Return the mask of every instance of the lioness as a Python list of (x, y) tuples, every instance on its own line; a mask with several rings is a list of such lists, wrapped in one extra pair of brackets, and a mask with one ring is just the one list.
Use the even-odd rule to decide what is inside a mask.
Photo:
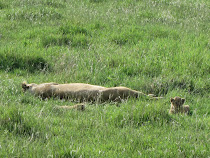
[(149, 98), (156, 99), (163, 98), (161, 97), (155, 97), (152, 95), (147, 95), (141, 92), (130, 89), (126, 87), (114, 87), (108, 88), (100, 86), (81, 83), (60, 84), (54, 83), (50, 83), (34, 84), (36, 83), (27, 84), (26, 82), (22, 82), (22, 87), (24, 91), (28, 91), (36, 96), (39, 96), (43, 98), (57, 97), (61, 99), (71, 99), (73, 100), (82, 102), (87, 101), (93, 101), (93, 102), (97, 101), (101, 102), (110, 101), (114, 101), (118, 102), (122, 100), (122, 99), (126, 99), (130, 97), (137, 98), (141, 96), (147, 97)]
[(185, 100), (184, 98), (176, 97), (175, 98), (171, 98), (170, 100), (171, 104), (171, 107), (169, 111), (170, 114), (182, 113), (189, 114), (190, 109), (189, 105), (183, 105), (185, 101)]

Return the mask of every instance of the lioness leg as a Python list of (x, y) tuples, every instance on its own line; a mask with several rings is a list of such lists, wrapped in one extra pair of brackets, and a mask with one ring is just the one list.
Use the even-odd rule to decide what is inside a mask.
[(84, 111), (85, 109), (85, 104), (77, 104), (73, 106), (56, 106), (56, 108), (63, 109), (74, 109)]

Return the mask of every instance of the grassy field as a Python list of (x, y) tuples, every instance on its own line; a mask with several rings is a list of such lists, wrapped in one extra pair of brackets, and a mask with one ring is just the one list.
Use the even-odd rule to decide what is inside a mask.
[[(210, 0), (151, 0), (147, 1), (139, 0), (56, 0), (0, 0), (0, 7), (0, 143), (0, 157), (121, 157), (210, 157), (209, 149), (210, 141), (209, 129), (210, 125), (210, 16)], [(152, 93), (158, 96), (162, 96), (165, 98), (157, 101), (141, 98), (136, 100), (131, 99), (122, 103), (117, 107), (115, 103), (93, 104), (88, 104), (85, 111), (65, 110), (56, 109), (55, 106), (76, 104), (68, 101), (53, 99), (43, 100), (22, 92), (20, 84), (24, 81), (37, 83), (50, 82), (64, 83), (79, 82), (109, 87), (114, 86), (125, 86), (146, 93)], [(186, 98), (186, 102), (191, 108), (191, 115), (169, 115), (170, 97), (177, 96)]]

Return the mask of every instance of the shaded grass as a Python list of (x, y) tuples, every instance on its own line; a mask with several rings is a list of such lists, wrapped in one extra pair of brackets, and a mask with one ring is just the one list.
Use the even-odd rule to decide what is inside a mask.
[(7, 53), (3, 54), (0, 54), (0, 62), (1, 60), (0, 70), (11, 71), (15, 71), (13, 70), (18, 69), (27, 70), (29, 72), (33, 73), (37, 71), (50, 71), (51, 67), (43, 57), (39, 56), (26, 56), (22, 55), (22, 56), (18, 54), (14, 53)]
[(3, 9), (7, 8), (8, 7), (7, 3), (0, 2), (0, 10)]

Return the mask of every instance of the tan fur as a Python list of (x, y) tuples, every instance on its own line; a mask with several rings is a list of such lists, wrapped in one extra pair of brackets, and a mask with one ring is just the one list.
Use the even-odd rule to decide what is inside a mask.
[(176, 97), (175, 98), (171, 98), (170, 100), (171, 104), (171, 107), (169, 111), (170, 114), (182, 113), (189, 114), (190, 109), (189, 105), (183, 105), (185, 101), (185, 100), (184, 98)]
[(147, 97), (153, 99), (159, 99), (163, 97), (157, 97), (149, 96), (141, 92), (130, 89), (126, 87), (114, 87), (108, 88), (100, 86), (81, 83), (60, 84), (55, 83), (51, 83), (35, 84), (36, 83), (27, 84), (26, 82), (22, 82), (22, 87), (24, 91), (28, 91), (36, 96), (39, 96), (43, 98), (57, 97), (63, 99), (69, 99), (82, 102), (89, 101), (97, 101), (101, 102), (110, 101), (120, 101), (123, 99), (127, 99), (130, 97), (137, 98), (141, 96)]
[(85, 104), (77, 104), (73, 106), (58, 106), (55, 108), (64, 109), (74, 109), (84, 111), (85, 109)]

